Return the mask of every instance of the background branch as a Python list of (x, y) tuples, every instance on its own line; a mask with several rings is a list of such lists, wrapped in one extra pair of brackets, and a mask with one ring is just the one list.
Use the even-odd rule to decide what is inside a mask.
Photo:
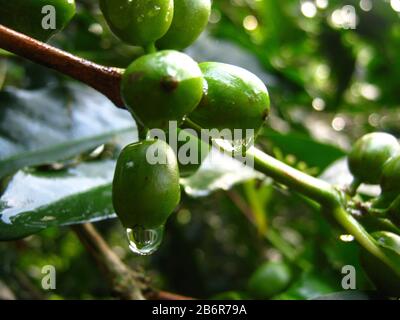
[(96, 230), (92, 224), (84, 224), (82, 225), (75, 225), (71, 227), (87, 250), (94, 259), (96, 263), (105, 276), (113, 292), (118, 298), (126, 300), (142, 300), (146, 298), (158, 300), (190, 300), (191, 298), (186, 297), (167, 292), (155, 290), (150, 287), (149, 280), (144, 277), (142, 273), (131, 269), (115, 254), (102, 237)]
[(96, 230), (92, 224), (85, 224), (81, 225), (76, 225), (71, 227), (87, 250), (94, 259), (108, 281), (114, 294), (120, 298), (128, 300), (132, 299), (137, 300), (143, 300), (144, 298), (142, 291), (145, 287), (143, 277), (127, 267), (112, 250)]

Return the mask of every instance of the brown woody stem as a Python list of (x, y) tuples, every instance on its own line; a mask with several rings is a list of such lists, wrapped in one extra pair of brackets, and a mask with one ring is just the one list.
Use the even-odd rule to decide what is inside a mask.
[(84, 224), (82, 225), (75, 225), (71, 227), (94, 260), (99, 268), (105, 276), (113, 292), (118, 298), (126, 300), (142, 300), (146, 298), (156, 300), (191, 300), (192, 298), (187, 297), (163, 291), (155, 290), (150, 288), (148, 279), (143, 276), (142, 272), (136, 271), (130, 268), (115, 254), (92, 224)]
[(118, 107), (123, 108), (124, 104), (121, 97), (120, 90), (120, 84), (122, 73), (120, 69), (116, 68), (99, 65), (92, 62), (73, 55), (17, 32), (6, 27), (0, 24), (0, 47), (19, 56), (26, 58), (32, 61), (60, 72), (84, 83), (92, 87), (106, 96)]
[(81, 225), (76, 225), (71, 227), (87, 250), (94, 259), (106, 278), (115, 295), (122, 299), (128, 299), (143, 300), (144, 298), (142, 291), (143, 288), (142, 279), (125, 265), (114, 252), (110, 249), (108, 245), (96, 230), (92, 224), (85, 224)]

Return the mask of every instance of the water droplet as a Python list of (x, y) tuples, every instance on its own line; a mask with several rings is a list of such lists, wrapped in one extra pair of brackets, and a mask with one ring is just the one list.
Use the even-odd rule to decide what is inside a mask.
[(141, 226), (137, 226), (132, 229), (129, 228), (126, 230), (129, 243), (129, 247), (132, 252), (138, 255), (145, 256), (153, 254), (159, 247), (162, 242), (164, 230), (164, 225), (154, 229), (146, 229)]

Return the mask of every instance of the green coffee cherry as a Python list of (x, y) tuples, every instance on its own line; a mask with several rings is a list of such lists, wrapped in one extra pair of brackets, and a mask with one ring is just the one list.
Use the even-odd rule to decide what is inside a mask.
[(390, 232), (381, 231), (370, 234), (377, 242), (378, 245), (385, 254), (398, 268), (397, 272), (392, 269), (383, 262), (362, 248), (361, 253), (361, 261), (363, 268), (370, 279), (379, 291), (393, 297), (400, 297), (400, 236)]
[(135, 45), (146, 46), (161, 38), (168, 30), (171, 24), (173, 16), (174, 8), (173, 0), (148, 0), (144, 1), (134, 0), (100, 0), (100, 8), (110, 28), (116, 36), (128, 44)]
[(350, 171), (359, 183), (378, 184), (381, 176), (384, 164), (392, 157), (400, 153), (400, 146), (396, 138), (390, 134), (377, 132), (365, 135), (355, 143), (348, 156), (348, 163)]
[[(0, 24), (41, 41), (47, 41), (52, 36), (63, 29), (70, 21), (75, 14), (75, 0), (0, 0)], [(54, 21), (55, 23), (55, 27), (50, 23)], [(52, 16), (53, 12), (56, 15)], [(52, 11), (54, 7), (55, 12)]]
[(248, 282), (248, 288), (249, 294), (255, 298), (260, 299), (269, 299), (278, 294), (284, 291), (289, 285), (292, 279), (292, 272), (289, 266), (282, 262), (267, 262), (262, 265), (253, 273)]
[(128, 145), (121, 153), (117, 162), (113, 184), (113, 202), (114, 208), (123, 225), (127, 228), (132, 228), (141, 227), (144, 229), (153, 229), (163, 225), (180, 201), (179, 171), (175, 153), (168, 144), (160, 140), (149, 140)]
[(213, 62), (200, 63), (200, 67), (204, 75), (206, 81), (203, 98), (199, 105), (189, 117), (191, 120), (201, 127), (209, 129), (219, 129), (217, 130), (229, 129), (232, 131), (235, 129), (254, 129), (257, 134), (268, 116), (270, 103), (268, 91), (262, 81), (253, 74), (241, 68), (231, 65)]
[(211, 10), (211, 0), (174, 0), (174, 15), (171, 27), (166, 34), (161, 39), (157, 41), (157, 47), (163, 49), (172, 49), (181, 50), (189, 46), (198, 38), (205, 28), (208, 22)]
[(144, 126), (148, 128), (168, 128), (168, 121), (177, 121), (179, 124), (187, 114), (194, 110), (200, 101), (203, 94), (203, 79), (201, 71), (197, 63), (188, 56), (182, 53), (170, 50), (167, 50), (143, 56), (132, 63), (126, 70), (123, 76), (122, 83), (122, 96), (128, 108), (139, 122)]

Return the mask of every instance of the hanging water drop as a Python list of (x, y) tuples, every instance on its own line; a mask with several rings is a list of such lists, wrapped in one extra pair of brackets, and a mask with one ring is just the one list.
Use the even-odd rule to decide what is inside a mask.
[(141, 226), (137, 226), (132, 229), (128, 228), (127, 230), (127, 234), (129, 245), (130, 250), (134, 253), (138, 255), (145, 256), (153, 254), (159, 247), (162, 242), (164, 230), (164, 225), (160, 226), (160, 227), (152, 229), (146, 229)]

